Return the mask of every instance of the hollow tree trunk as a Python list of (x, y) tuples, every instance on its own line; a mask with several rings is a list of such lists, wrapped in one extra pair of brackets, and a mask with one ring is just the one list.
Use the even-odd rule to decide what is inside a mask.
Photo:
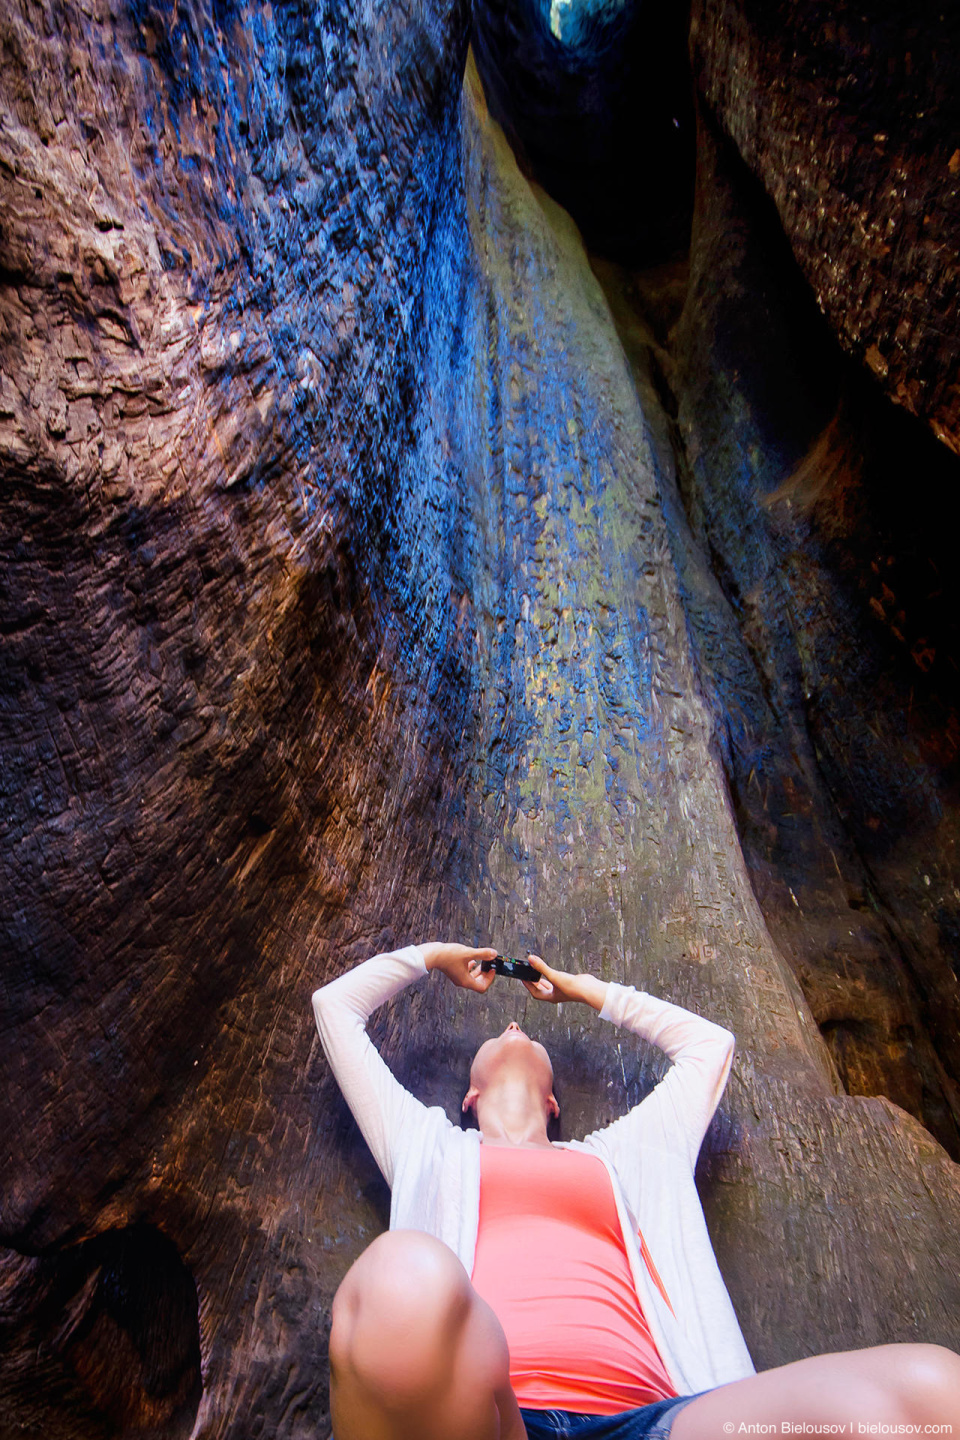
[[(464, 62), (465, 14), (399, 10), (350, 18), (288, 6), (159, 12), (101, 6), (6, 16), (2, 153), (4, 914), (7, 952), (0, 1393), (9, 1425), (43, 1436), (327, 1434), (325, 1348), (330, 1299), (343, 1272), (386, 1219), (386, 1193), (324, 1066), (308, 1010), (313, 986), (384, 946), (447, 931), (540, 952), (661, 993), (733, 1028), (739, 1056), (701, 1165), (702, 1192), (719, 1258), (758, 1365), (886, 1338), (957, 1344), (958, 1169), (917, 1120), (884, 1099), (843, 1095), (831, 1051), (754, 895), (765, 857), (738, 834), (738, 772), (718, 722), (724, 702), (703, 638), (734, 625), (690, 506), (699, 334), (710, 307), (690, 301), (678, 334), (674, 373), (608, 270), (598, 279), (567, 216), (521, 175)], [(372, 1022), (377, 1041), (404, 1081), (455, 1115), (473, 1047), (527, 1002), (502, 981), (485, 1003), (432, 981), (403, 996)], [(597, 1021), (565, 1010), (535, 1017), (560, 1074), (568, 1135), (613, 1116), (655, 1080), (658, 1062)], [(710, 207), (727, 193), (705, 140), (692, 275), (709, 265)], [(677, 431), (663, 409), (669, 379), (679, 395)]]

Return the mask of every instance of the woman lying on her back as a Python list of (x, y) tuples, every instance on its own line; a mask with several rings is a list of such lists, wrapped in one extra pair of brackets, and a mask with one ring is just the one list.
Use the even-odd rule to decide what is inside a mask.
[(396, 1081), (365, 1033), (366, 1020), (377, 1006), (433, 969), (458, 986), (483, 993), (495, 978), (479, 966), (496, 951), (434, 942), (376, 956), (315, 992), (313, 1002), (319, 1033), (333, 1072), (392, 1193), (390, 1231), (376, 1239), (350, 1268), (334, 1299), (330, 1345), (332, 1417), (336, 1440), (540, 1440), (564, 1435), (589, 1440), (714, 1440), (733, 1433), (804, 1433), (793, 1427), (881, 1423), (940, 1427), (960, 1440), (960, 1357), (939, 1345), (897, 1344), (811, 1357), (755, 1374), (710, 1244), (693, 1177), (699, 1147), (726, 1082), (735, 1043), (730, 1032), (664, 1000), (594, 976), (561, 973), (530, 957), (541, 978), (525, 987), (538, 1001), (582, 1003), (663, 1049), (674, 1063), (652, 1093), (618, 1120), (580, 1142), (551, 1143), (546, 1126), (557, 1110), (550, 1057), (514, 1023), (479, 1047), (463, 1107), (475, 1110), (479, 1130), (460, 1130), (437, 1107), (427, 1108)]

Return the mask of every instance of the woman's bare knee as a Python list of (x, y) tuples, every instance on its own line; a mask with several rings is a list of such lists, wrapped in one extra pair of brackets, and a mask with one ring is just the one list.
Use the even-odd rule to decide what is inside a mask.
[(392, 1407), (408, 1405), (442, 1385), (448, 1370), (451, 1349), (468, 1316), (473, 1294), (465, 1270), (451, 1250), (433, 1237), (417, 1231), (392, 1231), (377, 1238), (349, 1270), (334, 1299), (330, 1345), (331, 1367), (336, 1379), (351, 1377), (374, 1402)]
[(931, 1344), (906, 1342), (880, 1345), (846, 1353), (837, 1357), (849, 1367), (853, 1394), (859, 1397), (862, 1408), (900, 1422), (941, 1422), (960, 1419), (960, 1357), (945, 1347)]
[(888, 1368), (888, 1383), (903, 1413), (903, 1418), (918, 1422), (939, 1423), (960, 1420), (960, 1356), (943, 1346), (919, 1343), (882, 1347), (891, 1353), (892, 1364)]
[(523, 1437), (523, 1425), (509, 1381), (509, 1356), (503, 1330), (489, 1306), (476, 1294), (458, 1258), (444, 1245), (423, 1233), (398, 1231), (379, 1237), (350, 1269), (335, 1297), (330, 1345), (332, 1414), (338, 1440), (446, 1440), (452, 1434), (467, 1440)]
[(937, 1345), (892, 1344), (810, 1357), (713, 1389), (693, 1402), (678, 1414), (671, 1435), (681, 1440), (712, 1440), (726, 1423), (746, 1421), (782, 1426), (785, 1421), (819, 1424), (845, 1423), (852, 1418), (865, 1422), (945, 1423), (960, 1427), (960, 1357)]

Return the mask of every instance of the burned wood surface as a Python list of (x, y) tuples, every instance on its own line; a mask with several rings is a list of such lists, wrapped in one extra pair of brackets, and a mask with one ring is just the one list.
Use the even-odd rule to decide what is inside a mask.
[[(943, 550), (935, 515), (899, 524), (887, 473), (863, 437), (876, 424), (922, 466), (929, 506), (953, 478), (949, 453), (922, 428), (902, 432), (811, 298), (773, 206), (707, 113), (701, 124), (692, 253), (642, 274), (588, 255), (570, 216), (518, 167), (466, 57), (466, 11), (395, 7), (377, 14), (289, 5), (82, 5), (6, 7), (0, 157), (0, 520), (4, 1109), (0, 1239), (0, 1433), (58, 1437), (326, 1435), (330, 1299), (349, 1264), (387, 1220), (386, 1192), (326, 1069), (308, 1010), (314, 986), (381, 948), (443, 933), (523, 949), (657, 991), (733, 1027), (739, 1056), (701, 1162), (702, 1192), (721, 1264), (758, 1365), (877, 1340), (924, 1339), (958, 1346), (956, 1112), (953, 624), (922, 584)], [(660, 1062), (589, 1015), (539, 1011), (505, 981), (480, 1002), (432, 978), (377, 1015), (372, 1033), (403, 1080), (455, 1118), (474, 1046), (514, 1013), (534, 1024), (556, 1059), (567, 1135), (612, 1118), (656, 1081)], [(795, 365), (774, 364), (796, 337)]]
[(956, 238), (960, 217), (960, 131), (955, 74), (960, 18), (952, 7), (926, 2), (906, 13), (894, 0), (872, 0), (866, 4), (763, 4), (756, 0), (694, 0), (690, 41), (700, 94), (776, 204), (788, 241), (835, 335), (900, 406), (921, 417), (954, 453), (960, 452), (960, 296)]

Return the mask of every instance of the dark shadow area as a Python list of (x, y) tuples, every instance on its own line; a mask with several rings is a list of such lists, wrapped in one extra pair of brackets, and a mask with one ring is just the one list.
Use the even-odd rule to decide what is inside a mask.
[(696, 593), (691, 569), (689, 607), (701, 676), (712, 707), (743, 849), (767, 923), (798, 977), (849, 1093), (885, 1096), (915, 1115), (955, 1157), (960, 1151), (956, 985), (949, 937), (959, 911), (952, 869), (960, 814), (958, 583), (947, 516), (960, 479), (960, 463), (917, 416), (892, 403), (874, 374), (842, 351), (798, 266), (770, 198), (708, 116), (702, 126), (690, 289), (664, 363), (679, 418), (675, 433), (680, 490), (690, 529), (724, 599)]
[(847, 1093), (887, 1097), (922, 1121), (953, 1156), (960, 1154), (955, 966), (960, 925), (949, 861), (958, 817), (960, 591), (947, 516), (960, 479), (960, 463), (920, 419), (892, 403), (875, 376), (841, 349), (793, 255), (775, 206), (711, 117), (704, 114), (692, 262), (637, 269), (592, 258), (641, 392), (663, 409), (662, 444), (676, 457), (678, 490), (689, 534), (674, 531), (674, 541), (700, 676), (710, 706), (743, 850), (766, 921), (801, 984)]
[(524, 168), (574, 217), (590, 247), (603, 255), (636, 265), (657, 263), (687, 248), (692, 210), (695, 154), (695, 125), (687, 52), (687, 5), (648, 5), (641, 0), (480, 0), (474, 7), (473, 49), (492, 115), (502, 124)]
[(132, 1435), (144, 1440), (185, 1440), (192, 1430), (202, 1393), (198, 1300), (195, 1282), (171, 1240), (151, 1225), (135, 1223), (54, 1254), (28, 1258), (6, 1251), (0, 1270), (4, 1303), (0, 1318), (0, 1349), (11, 1358), (0, 1364), (0, 1404), (6, 1416), (16, 1415), (17, 1435), (42, 1435), (45, 1440), (65, 1440), (76, 1435), (106, 1440)]

